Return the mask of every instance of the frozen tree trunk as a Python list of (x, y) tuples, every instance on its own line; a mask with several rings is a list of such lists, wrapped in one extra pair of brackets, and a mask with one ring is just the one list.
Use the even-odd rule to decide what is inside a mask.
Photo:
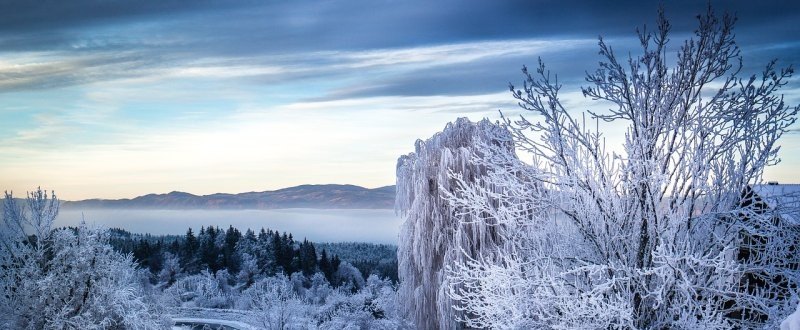
[[(466, 258), (492, 258), (501, 242), (499, 232), (502, 228), (478, 215), (466, 214), (450, 207), (447, 198), (459, 190), (454, 176), (466, 182), (479, 185), (487, 167), (473, 161), (479, 158), (487, 149), (500, 148), (513, 155), (513, 144), (509, 132), (486, 120), (474, 124), (464, 117), (453, 123), (449, 123), (444, 130), (425, 141), (417, 140), (415, 152), (399, 158), (397, 168), (397, 190), (395, 210), (406, 217), (401, 229), (398, 254), (400, 285), (399, 292), (405, 308), (404, 313), (420, 329), (452, 329), (460, 327), (457, 320), (462, 319), (447, 293), (452, 283), (448, 283), (446, 273), (449, 267)], [(494, 202), (487, 198), (486, 203)]]

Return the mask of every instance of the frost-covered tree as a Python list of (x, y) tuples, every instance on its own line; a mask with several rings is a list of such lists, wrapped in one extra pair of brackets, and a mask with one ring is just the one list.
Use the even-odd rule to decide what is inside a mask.
[[(389, 279), (379, 279), (377, 275), (371, 275), (362, 289), (354, 293), (345, 287), (331, 290), (329, 286), (323, 285), (319, 287), (328, 290), (322, 290), (326, 296), (323, 302), (313, 307), (311, 311), (309, 328), (326, 329), (405, 329), (411, 326), (399, 316), (396, 302), (397, 294)], [(316, 281), (324, 281), (324, 277), (317, 273)]]
[(237, 280), (242, 287), (246, 288), (253, 284), (258, 278), (261, 270), (258, 267), (256, 258), (249, 254), (243, 253), (241, 257), (241, 269), (237, 275)]
[(292, 281), (283, 274), (277, 276), (266, 278), (257, 282), (243, 292), (243, 298), (253, 311), (252, 318), (247, 321), (264, 329), (276, 330), (305, 328), (304, 323), (304, 317), (307, 308), (294, 290)]
[(54, 194), (49, 195), (40, 189), (29, 194), (25, 202), (19, 203), (9, 192), (5, 195), (3, 222), (0, 228), (0, 324), (2, 328), (17, 329), (157, 329), (165, 326), (160, 312), (144, 301), (140, 278), (132, 257), (114, 252), (108, 242), (108, 231), (88, 228), (82, 224), (79, 228), (61, 229), (52, 229), (53, 223), (58, 213), (59, 203)]
[(333, 277), (335, 282), (339, 284), (352, 287), (354, 290), (362, 288), (364, 285), (364, 279), (360, 271), (351, 264), (345, 261), (340, 264), (336, 272)]
[(334, 289), (330, 285), (323, 273), (318, 273), (313, 274), (310, 280), (310, 285), (309, 289), (305, 291), (306, 295), (305, 299), (311, 303), (319, 305), (324, 303), (329, 295), (333, 293)]
[(172, 253), (165, 252), (163, 257), (164, 261), (162, 269), (158, 272), (157, 278), (160, 285), (167, 287), (171, 285), (176, 281), (178, 276), (183, 272), (180, 266), (180, 259)]
[(470, 160), (477, 154), (481, 154), (480, 146), (491, 145), (513, 155), (513, 145), (509, 132), (485, 120), (475, 124), (463, 117), (454, 123), (448, 124), (443, 131), (424, 141), (417, 141), (415, 152), (399, 158), (397, 168), (397, 183), (396, 210), (406, 218), (401, 228), (398, 250), (398, 274), (401, 282), (399, 292), (404, 302), (404, 315), (420, 329), (457, 328), (459, 315), (446, 291), (451, 283), (445, 275), (445, 269), (468, 257), (474, 258), (492, 256), (501, 242), (500, 228), (490, 221), (476, 221), (485, 218), (480, 214), (475, 215), (455, 210), (446, 198), (460, 181), (479, 184), (480, 180), (486, 173), (486, 166), (475, 164)]
[[(400, 158), (398, 172), (398, 205), (410, 215), (402, 230), (399, 255), (403, 297), (423, 315), (444, 322), (447, 313), (440, 308), (453, 306), (453, 315), (470, 327), (559, 329), (685, 329), (774, 328), (792, 310), (798, 285), (800, 257), (795, 251), (800, 240), (798, 225), (774, 209), (758, 207), (750, 187), (761, 182), (764, 167), (777, 163), (778, 139), (794, 122), (799, 107), (785, 104), (779, 91), (794, 70), (777, 68), (774, 60), (760, 74), (741, 78), (741, 60), (733, 33), (734, 17), (717, 17), (710, 9), (700, 19), (693, 38), (682, 43), (673, 58), (668, 50), (669, 24), (661, 12), (656, 29), (639, 31), (642, 54), (623, 60), (600, 38), (600, 68), (586, 76), (590, 86), (583, 89), (584, 96), (611, 106), (608, 111), (577, 113), (564, 107), (559, 97), (561, 86), (541, 63), (532, 73), (523, 67), (523, 88), (510, 87), (521, 108), (536, 117), (505, 118), (504, 126), (513, 136), (516, 148), (532, 155), (531, 163), (522, 162), (505, 146), (477, 140), (462, 146), (466, 154), (455, 157), (440, 143), (418, 142), (416, 156)], [(452, 243), (459, 226), (484, 224), (491, 238), (476, 240), (467, 246), (494, 247), (500, 253), (475, 254)], [(627, 127), (622, 147), (607, 150), (601, 124), (609, 122), (616, 127)], [(445, 284), (453, 304), (431, 307), (439, 284)], [(453, 265), (443, 279), (439, 272), (449, 260)], [(438, 138), (452, 134), (447, 128)]]
[(361, 292), (367, 297), (366, 301), (368, 310), (372, 313), (375, 318), (391, 320), (398, 323), (394, 328), (404, 327), (404, 323), (399, 321), (403, 318), (398, 314), (399, 310), (397, 295), (395, 290), (390, 280), (386, 279), (382, 279), (373, 274), (367, 278), (365, 285)]
[(198, 274), (187, 276), (179, 276), (174, 284), (164, 290), (163, 300), (165, 305), (172, 307), (191, 307), (214, 308), (230, 308), (234, 303), (228, 284), (229, 276), (226, 271), (219, 271), (215, 274), (211, 274), (207, 269)]

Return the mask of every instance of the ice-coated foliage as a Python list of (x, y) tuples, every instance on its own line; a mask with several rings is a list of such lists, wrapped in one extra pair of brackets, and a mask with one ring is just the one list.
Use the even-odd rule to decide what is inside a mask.
[(5, 195), (3, 223), (0, 232), (0, 327), (10, 329), (162, 329), (166, 324), (161, 312), (144, 301), (139, 275), (132, 257), (115, 252), (108, 243), (108, 231), (88, 228), (84, 225), (69, 229), (53, 229), (52, 224), (58, 212), (58, 200), (39, 189), (29, 194), (25, 203), (18, 203), (9, 192)]
[(176, 281), (178, 276), (182, 273), (182, 269), (180, 266), (180, 261), (178, 257), (168, 252), (164, 254), (164, 262), (162, 268), (159, 272), (157, 276), (159, 283), (165, 286), (170, 286)]
[(179, 307), (226, 308), (230, 308), (234, 305), (234, 300), (229, 283), (229, 276), (226, 270), (221, 270), (212, 275), (209, 271), (204, 271), (199, 274), (180, 277), (175, 283), (164, 290), (166, 299), (163, 300), (166, 306)]
[(372, 275), (366, 282), (361, 290), (353, 292), (347, 287), (332, 288), (323, 274), (318, 273), (307, 279), (300, 273), (294, 273), (290, 278), (282, 274), (260, 280), (242, 292), (237, 299), (236, 308), (248, 312), (249, 317), (244, 321), (259, 328), (268, 329), (401, 329), (409, 327), (400, 319), (396, 303), (396, 291), (389, 280), (382, 280)]
[(350, 286), (355, 289), (361, 289), (364, 285), (364, 279), (360, 271), (348, 262), (342, 262), (339, 267), (335, 275), (335, 279), (340, 283)]
[(402, 319), (398, 309), (396, 292), (390, 281), (379, 279), (375, 274), (367, 279), (364, 288), (353, 294), (349, 294), (341, 290), (332, 291), (323, 304), (316, 309), (312, 315), (312, 319), (315, 320), (316, 326), (310, 326), (323, 329), (405, 329), (411, 326)]
[[(448, 124), (443, 131), (425, 141), (417, 140), (415, 152), (399, 158), (397, 166), (397, 182), (396, 211), (406, 218), (401, 228), (398, 250), (399, 277), (401, 281), (399, 291), (403, 304), (404, 313), (419, 329), (456, 328), (461, 314), (451, 307), (455, 304), (445, 292), (451, 284), (458, 286), (445, 276), (445, 270), (466, 258), (493, 258), (498, 245), (502, 245), (500, 232), (501, 228), (481, 214), (456, 211), (446, 197), (453, 192), (458, 181), (477, 183), (486, 173), (486, 167), (470, 161), (477, 154), (481, 154), (480, 147), (490, 145), (503, 150), (512, 155), (514, 151), (510, 133), (486, 120), (474, 124), (464, 117)], [(486, 187), (490, 192), (493, 187)]]
[(241, 269), (237, 275), (237, 281), (247, 288), (260, 278), (260, 270), (257, 263), (257, 260), (252, 256), (250, 254), (244, 253), (242, 257)]
[[(451, 314), (470, 327), (544, 329), (692, 329), (775, 328), (797, 303), (800, 228), (791, 218), (781, 217), (780, 207), (765, 205), (750, 189), (760, 182), (764, 167), (777, 163), (778, 139), (794, 121), (799, 107), (785, 105), (779, 91), (793, 70), (776, 70), (774, 60), (757, 76), (739, 78), (741, 62), (732, 30), (734, 18), (719, 18), (710, 10), (700, 18), (694, 38), (683, 42), (675, 57), (667, 57), (669, 22), (660, 14), (656, 30), (640, 30), (642, 54), (623, 61), (600, 39), (601, 68), (587, 76), (590, 86), (583, 89), (583, 95), (611, 106), (607, 112), (578, 114), (565, 108), (559, 99), (560, 84), (541, 64), (533, 72), (523, 69), (525, 80), (521, 89), (510, 87), (520, 106), (533, 116), (506, 119), (504, 127), (512, 133), (517, 148), (533, 155), (531, 165), (517, 160), (512, 150), (483, 142), (460, 121), (428, 141), (418, 143), (416, 153), (399, 159), (397, 207), (409, 215), (401, 236), (400, 257), (401, 293), (418, 309), (417, 320), (428, 316), (440, 323), (417, 323), (425, 328), (443, 325)], [(624, 143), (615, 153), (606, 149), (601, 122), (627, 127)], [(479, 228), (469, 217), (486, 222), (484, 234), (466, 244), (454, 237), (467, 225)], [(492, 255), (466, 253), (470, 258), (457, 258), (465, 245), (500, 250)], [(441, 271), (446, 264), (456, 262), (444, 277)], [(448, 303), (440, 290), (447, 290), (454, 303)], [(442, 309), (451, 306), (460, 313)]]
[(297, 329), (302, 328), (306, 309), (299, 296), (295, 291), (291, 280), (282, 275), (279, 276), (271, 277), (258, 282), (243, 292), (243, 298), (249, 300), (250, 309), (254, 311), (253, 315), (249, 323), (253, 324), (265, 329)]

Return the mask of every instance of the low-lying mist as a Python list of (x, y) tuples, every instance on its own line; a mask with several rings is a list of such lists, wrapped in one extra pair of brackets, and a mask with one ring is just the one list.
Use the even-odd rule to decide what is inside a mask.
[(136, 233), (148, 233), (156, 235), (173, 234), (185, 234), (190, 226), (196, 234), (202, 226), (216, 226), (226, 228), (231, 225), (243, 231), (248, 228), (258, 231), (261, 227), (292, 233), (296, 239), (306, 238), (316, 242), (340, 242), (349, 241), (396, 244), (401, 220), (392, 210), (384, 209), (285, 209), (263, 210), (155, 210), (133, 209), (90, 209), (82, 210), (62, 209), (55, 223), (58, 226), (77, 226), (84, 218), (87, 224), (109, 228), (117, 227)]

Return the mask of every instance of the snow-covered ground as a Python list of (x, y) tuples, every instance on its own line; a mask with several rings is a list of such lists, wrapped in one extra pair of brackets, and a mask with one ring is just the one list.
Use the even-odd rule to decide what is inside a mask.
[(207, 328), (223, 330), (245, 330), (256, 329), (256, 328), (244, 323), (235, 321), (231, 321), (216, 319), (194, 318), (172, 318), (175, 325), (171, 328), (174, 330), (182, 330), (208, 327)]
[(199, 330), (204, 324), (212, 329), (237, 330), (248, 330), (257, 328), (246, 323), (237, 320), (245, 319), (250, 314), (245, 311), (225, 309), (195, 308), (178, 308), (173, 311), (172, 321), (174, 322), (173, 330), (184, 329), (194, 329), (197, 325)]

